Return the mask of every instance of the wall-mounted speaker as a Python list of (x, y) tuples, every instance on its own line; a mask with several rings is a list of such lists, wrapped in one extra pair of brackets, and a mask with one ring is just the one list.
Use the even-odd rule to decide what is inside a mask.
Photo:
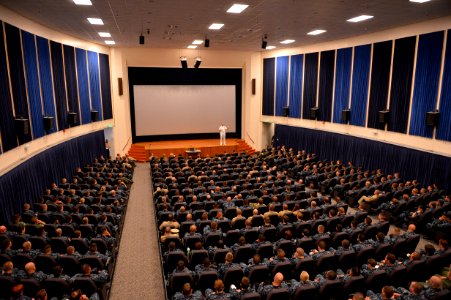
[(69, 112), (68, 115), (68, 122), (70, 126), (72, 126), (76, 125), (78, 121), (77, 114), (78, 113), (73, 112)]
[(342, 121), (347, 122), (351, 121), (350, 120), (350, 111), (349, 109), (346, 109), (342, 110)]
[(252, 95), (255, 95), (256, 93), (256, 80), (254, 77), (252, 80)]
[(44, 125), (44, 129), (45, 131), (49, 131), (53, 129), (54, 127), (54, 117), (50, 116), (44, 116), (43, 119)]
[(439, 117), (439, 112), (427, 112), (426, 115), (426, 125), (428, 126), (432, 126), (434, 127), (438, 125)]
[(287, 106), (283, 107), (283, 108), (282, 112), (283, 116), (288, 117), (289, 115), (289, 108), (290, 107)]
[(145, 37), (142, 35), (140, 35), (139, 38), (139, 43), (140, 45), (144, 45), (145, 41)]
[(94, 122), (98, 121), (99, 112), (97, 111), (91, 111), (91, 121)]
[(118, 78), (118, 91), (119, 95), (123, 95), (123, 85), (122, 78)]
[(314, 120), (316, 120), (318, 117), (319, 112), (319, 108), (318, 107), (314, 107), (310, 109), (310, 118)]
[(15, 123), (16, 131), (17, 135), (28, 135), (30, 132), (29, 120), (25, 118), (17, 118), (16, 120), (15, 118)]
[(378, 114), (378, 119), (379, 123), (388, 123), (389, 119), (389, 111), (385, 110), (383, 111), (379, 111)]
[(207, 48), (210, 46), (210, 41), (207, 37), (204, 41), (204, 47)]

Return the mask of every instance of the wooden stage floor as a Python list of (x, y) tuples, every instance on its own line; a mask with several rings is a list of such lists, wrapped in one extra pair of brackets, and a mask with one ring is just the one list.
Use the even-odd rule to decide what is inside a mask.
[(239, 151), (242, 144), (242, 140), (238, 139), (233, 139), (231, 138), (226, 140), (227, 145), (223, 146), (219, 146), (219, 138), (217, 139), (186, 140), (161, 141), (149, 142), (135, 143), (134, 145), (140, 146), (144, 147), (149, 156), (153, 155), (158, 156), (166, 155), (167, 156), (171, 154), (177, 155), (182, 154), (183, 156), (187, 156), (186, 151), (193, 148), (200, 150), (200, 157), (212, 156), (223, 153), (231, 153), (234, 151)]

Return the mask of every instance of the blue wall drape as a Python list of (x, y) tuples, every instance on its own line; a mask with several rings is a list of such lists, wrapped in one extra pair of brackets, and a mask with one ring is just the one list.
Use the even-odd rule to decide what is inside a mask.
[(53, 147), (31, 158), (9, 172), (0, 177), (0, 224), (7, 224), (11, 222), (11, 218), (14, 213), (20, 212), (22, 207), (25, 202), (34, 203), (42, 195), (45, 188), (53, 182), (60, 182), (61, 178), (65, 177), (70, 179), (74, 173), (76, 168), (92, 162), (97, 157), (104, 154), (104, 141), (105, 139), (103, 130), (73, 139)]
[[(2, 44), (0, 48), (0, 125), (2, 144), (2, 148), (3, 152), (10, 150), (15, 147), (17, 147), (18, 143), (14, 128), (15, 124), (14, 121), (13, 108), (11, 98), (11, 93), (10, 89), (8, 72), (6, 60), (6, 53), (5, 49)], [(0, 30), (0, 41), (4, 41), (4, 35), (3, 30)]]
[(283, 107), (287, 106), (288, 102), (288, 68), (289, 56), (285, 56), (281, 57), (277, 57), (276, 64), (276, 107), (275, 116), (283, 116)]
[(401, 177), (409, 180), (416, 179), (424, 185), (435, 183), (449, 192), (451, 192), (451, 160), (447, 157), (375, 141), (350, 136), (310, 129), (280, 125), (276, 125), (275, 134), (281, 144), (296, 150), (304, 149), (308, 152), (317, 154), (320, 159), (336, 160), (339, 159), (345, 162), (351, 161), (356, 166), (360, 166), (365, 170), (374, 170), (381, 168), (384, 173), (389, 173), (400, 172)]
[(44, 109), (44, 115), (54, 117), (54, 125), (53, 129), (49, 130), (48, 133), (56, 132), (58, 129), (55, 108), (55, 104), (53, 86), (53, 82), (51, 66), (50, 57), (49, 41), (48, 40), (38, 36), (36, 36), (36, 39), (38, 51), (39, 68), (40, 80), (42, 96), (42, 101)]
[(68, 114), (67, 107), (66, 89), (65, 85), (64, 76), (64, 70), (62, 48), (61, 44), (50, 40), (50, 44), (52, 63), (53, 77), (55, 97), (56, 109), (57, 114), (58, 118), (58, 126), (59, 130), (63, 130), (68, 128), (67, 115)]
[[(20, 30), (16, 27), (5, 23), (5, 29), (7, 46), (10, 78), (15, 114), (15, 118), (20, 117), (30, 120), (27, 99), (25, 78), (20, 35)], [(18, 134), (18, 139), (20, 145), (33, 139), (30, 130), (27, 134)]]
[(440, 114), (439, 121), (436, 132), (436, 139), (451, 141), (451, 35), (451, 30), (448, 30), (446, 48), (444, 68), (442, 82), (441, 96), (439, 110)]
[(43, 112), (42, 111), (41, 98), (39, 82), (38, 68), (36, 52), (35, 36), (28, 32), (22, 31), (22, 42), (24, 62), (26, 73), (26, 77), (28, 96), (28, 100), (30, 111), (31, 122), (34, 139), (44, 136)]
[(391, 89), (389, 114), (390, 120), (388, 124), (388, 130), (402, 133), (406, 133), (407, 127), (412, 83), (412, 79), (416, 41), (416, 37), (413, 36), (396, 40), (394, 52)]
[(297, 55), (291, 56), (290, 65), (291, 65), (290, 74), (290, 99), (289, 110), (290, 110), (289, 117), (300, 118), (300, 113), (302, 97), (303, 73), (303, 62), (304, 54)]
[(101, 102), (100, 85), (99, 64), (98, 57), (98, 53), (93, 52), (88, 50), (89, 79), (90, 81), (91, 103), (91, 107), (93, 111), (98, 111), (99, 115), (99, 120), (103, 120), (103, 114)]
[(321, 52), (320, 64), (319, 87), (318, 103), (319, 113), (318, 120), (331, 122), (332, 106), (333, 87), (334, 79), (335, 54), (335, 50)]
[(352, 48), (345, 48), (343, 49), (338, 49), (337, 52), (336, 64), (335, 79), (334, 103), (333, 120), (334, 123), (346, 123), (342, 119), (342, 115), (341, 113), (343, 109), (347, 109), (349, 104), (349, 98), (351, 75), (352, 53)]
[(354, 48), (354, 59), (352, 81), (351, 112), (350, 124), (365, 127), (366, 121), (366, 110), (368, 95), (368, 90), (370, 66), (371, 50), (371, 45), (362, 45)]
[(275, 77), (275, 58), (269, 58), (263, 60), (263, 84), (262, 115), (266, 115), (273, 116), (274, 114), (274, 87), (275, 81), (274, 83)]
[(105, 54), (99, 54), (100, 64), (100, 68), (101, 90), (102, 95), (103, 117), (104, 120), (111, 119), (113, 118), (112, 111), (111, 88), (110, 77), (109, 56)]
[(316, 106), (317, 86), (318, 82), (318, 63), (319, 53), (317, 52), (315, 53), (311, 53), (305, 54), (305, 59), (304, 82), (303, 102), (302, 117), (304, 119), (310, 119), (310, 109)]
[(82, 49), (76, 48), (76, 53), (77, 73), (80, 105), (81, 111), (81, 124), (86, 124), (91, 123), (91, 103), (89, 93), (88, 68), (87, 70), (87, 57), (86, 50)]
[(66, 81), (67, 98), (68, 108), (67, 108), (69, 112), (73, 112), (77, 114), (77, 124), (80, 124), (78, 95), (77, 82), (76, 70), (75, 57), (74, 47), (66, 45), (63, 45), (64, 62)]
[(372, 128), (381, 129), (385, 129), (385, 124), (378, 121), (378, 112), (387, 108), (388, 90), (389, 83), (391, 62), (392, 46), (392, 41), (384, 41), (386, 42), (374, 43), (373, 54), (372, 67), (370, 89), (370, 96), (368, 112), (368, 127)]
[(426, 137), (432, 137), (432, 127), (426, 126), (426, 112), (435, 111), (438, 93), (438, 89), (444, 32), (441, 31), (432, 33), (420, 35), (417, 53), (417, 58), (416, 71), (414, 85), (414, 93), (412, 103), (410, 126), (410, 134)]

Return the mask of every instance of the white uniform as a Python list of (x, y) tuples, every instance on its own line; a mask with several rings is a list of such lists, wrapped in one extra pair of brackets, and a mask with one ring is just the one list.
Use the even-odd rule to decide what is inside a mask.
[(220, 139), (220, 145), (226, 145), (226, 132), (228, 128), (224, 125), (222, 125), (219, 127)]

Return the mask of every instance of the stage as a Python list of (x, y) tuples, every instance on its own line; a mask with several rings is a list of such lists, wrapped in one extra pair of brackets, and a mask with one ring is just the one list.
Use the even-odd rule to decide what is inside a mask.
[[(244, 151), (250, 153), (255, 151), (247, 145), (242, 139), (233, 139), (231, 138), (226, 140), (227, 145), (221, 146), (219, 144), (219, 138), (217, 139), (195, 140), (176, 140), (168, 141), (146, 142), (137, 143), (133, 144), (129, 152), (129, 155), (141, 161), (146, 160), (152, 156), (169, 156), (171, 153), (177, 156), (180, 154), (185, 157), (205, 157), (225, 153), (240, 152)], [(191, 151), (193, 148), (200, 151), (195, 152)]]

